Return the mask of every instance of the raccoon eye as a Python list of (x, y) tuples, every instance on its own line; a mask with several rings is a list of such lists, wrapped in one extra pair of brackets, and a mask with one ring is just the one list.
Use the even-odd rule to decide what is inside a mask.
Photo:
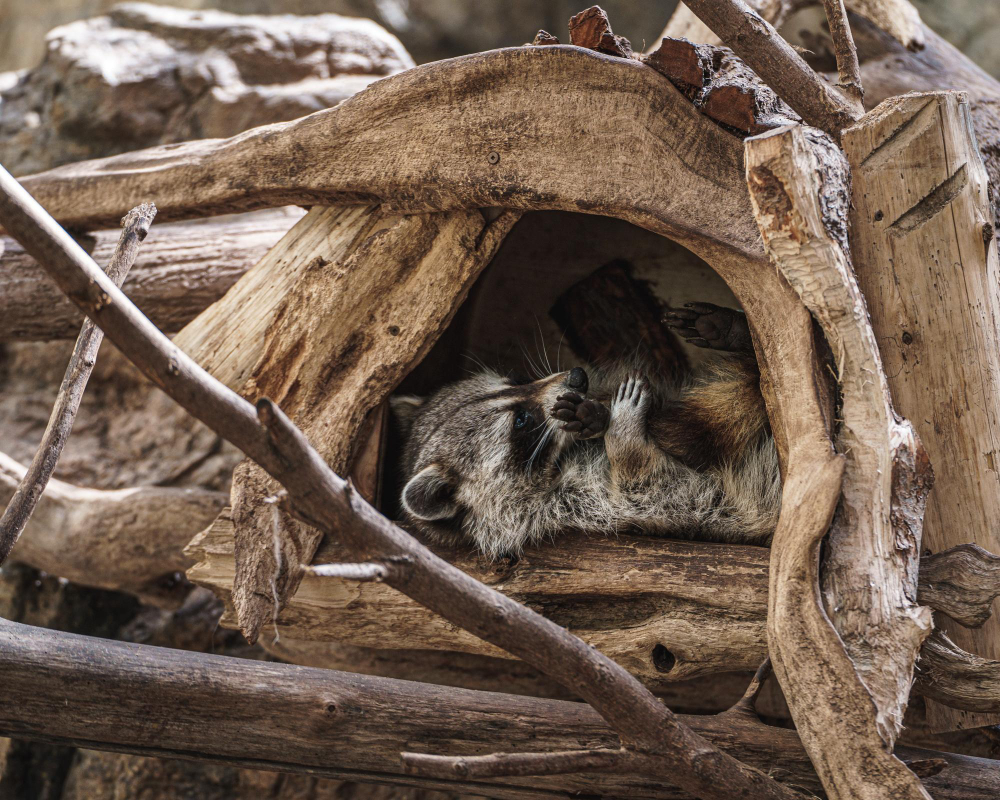
[(514, 419), (514, 426), (515, 430), (520, 430), (527, 426), (532, 420), (532, 415), (528, 412), (524, 410), (518, 410)]

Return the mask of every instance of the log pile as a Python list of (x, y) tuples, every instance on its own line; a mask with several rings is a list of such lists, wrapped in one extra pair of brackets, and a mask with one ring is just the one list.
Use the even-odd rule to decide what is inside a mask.
[[(906, 252), (932, 233), (939, 250), (981, 277), (997, 271), (986, 177), (962, 94), (937, 91), (887, 101), (867, 115), (860, 106), (863, 77), (843, 2), (825, 2), (837, 58), (839, 88), (822, 80), (764, 19), (737, 0), (687, 3), (734, 51), (675, 41), (639, 58), (596, 7), (573, 17), (568, 48), (540, 34), (533, 45), (423, 66), (388, 79), (330, 110), (228, 139), (199, 141), (62, 167), (18, 182), (0, 171), (0, 222), (59, 288), (164, 392), (249, 457), (236, 473), (232, 504), (187, 549), (192, 578), (217, 591), (250, 641), (270, 629), (307, 660), (335, 642), (415, 652), (442, 648), (495, 659), (521, 659), (585, 704), (460, 692), (284, 666), (224, 664), (211, 658), (118, 649), (3, 622), (1, 656), (17, 699), (0, 719), (4, 732), (143, 754), (196, 753), (210, 761), (517, 797), (541, 796), (556, 788), (614, 797), (793, 798), (800, 789), (834, 798), (994, 797), (1000, 785), (996, 763), (896, 746), (911, 690), (958, 710), (1000, 711), (999, 663), (932, 630), (931, 610), (989, 634), (1000, 544), (984, 526), (996, 488), (985, 471), (974, 483), (984, 499), (969, 503), (970, 480), (931, 434), (921, 443), (928, 381), (908, 392), (882, 342), (907, 296), (876, 288), (889, 262), (899, 284), (918, 290), (921, 264)], [(748, 316), (784, 480), (782, 511), (772, 550), (635, 539), (561, 539), (511, 563), (485, 564), (461, 550), (430, 550), (375, 509), (384, 436), (383, 401), (445, 333), (468, 292), (524, 211), (582, 211), (630, 222), (688, 247), (721, 275)], [(219, 301), (195, 315), (171, 343), (58, 225), (99, 228), (149, 198), (168, 221), (292, 203), (313, 206)], [(767, 662), (732, 709), (702, 720), (674, 714), (648, 691), (684, 678), (753, 668), (769, 655), (797, 732), (762, 726), (757, 704)], [(976, 329), (979, 412), (958, 423), (952, 438), (991, 457), (992, 366), (984, 362), (1000, 313), (1000, 300), (986, 285), (938, 297), (961, 330)], [(952, 471), (931, 502), (958, 504), (971, 515), (960, 528), (941, 525), (921, 571), (925, 501), (937, 463)], [(566, 293), (560, 314), (579, 355), (593, 355), (608, 338), (586, 324), (586, 294)], [(655, 306), (621, 267), (593, 276), (590, 293), (610, 278), (641, 329), (655, 329)], [(885, 176), (899, 154), (932, 166), (913, 203)], [(189, 712), (151, 738), (136, 727), (195, 696)], [(687, 357), (668, 334), (644, 338), (672, 370)], [(68, 711), (46, 700), (74, 678), (85, 675)], [(903, 12), (887, 32), (915, 46), (919, 32)], [(905, 320), (908, 348), (935, 325), (915, 314)], [(847, 4), (868, 16), (909, 5), (872, 1)], [(107, 708), (108, 686), (149, 688)], [(40, 665), (52, 686), (35, 693)], [(339, 476), (354, 472), (364, 493)]]

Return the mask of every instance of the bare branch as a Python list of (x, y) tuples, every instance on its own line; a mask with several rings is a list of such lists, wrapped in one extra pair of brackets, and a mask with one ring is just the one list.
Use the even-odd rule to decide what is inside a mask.
[(781, 36), (772, 26), (742, 0), (686, 0), (686, 5), (707, 25), (795, 111), (807, 122), (829, 133), (839, 140), (840, 132), (856, 122), (861, 115), (852, 104), (836, 90), (827, 84)]
[[(104, 335), (91, 319), (85, 319), (70, 358), (41, 442), (25, 474), (0, 519), (0, 567), (5, 563), (34, 510), (57, 463), (71, 431)], [(138, 255), (139, 246), (146, 236), (156, 213), (156, 205), (144, 203), (132, 209), (121, 221), (123, 229), (107, 269), (107, 275), (116, 287), (120, 287)]]
[(1000, 712), (1000, 662), (975, 655), (960, 649), (943, 631), (935, 630), (924, 644), (917, 667), (915, 688), (923, 695), (950, 707), (975, 712)]
[(864, 114), (863, 91), (857, 52), (843, 0), (823, 0), (825, 10), (832, 38), (839, 75), (839, 86), (853, 106), (854, 113), (859, 117)]
[(338, 537), (358, 553), (378, 552), (381, 558), (407, 557), (413, 560), (402, 576), (388, 575), (389, 584), (463, 628), (529, 662), (583, 697), (616, 729), (623, 741), (656, 754), (674, 783), (703, 798), (729, 800), (734, 793), (763, 798), (793, 798), (795, 793), (720, 751), (681, 722), (621, 666), (544, 617), (480, 583), (439, 558), (353, 493), (348, 497), (345, 481), (333, 472), (285, 415), (268, 400), (259, 400), (257, 409), (207, 374), (154, 327), (6, 170), (0, 170), (0, 222), (39, 262), (68, 296), (95, 318), (119, 349), (167, 394), (258, 463), (286, 488), (294, 512), (327, 534)]
[(388, 570), (384, 564), (368, 562), (355, 564), (349, 563), (311, 565), (303, 568), (305, 573), (321, 577), (331, 577), (362, 582), (382, 582), (386, 577)]
[(945, 551), (924, 557), (921, 561), (919, 580), (919, 598), (921, 602), (945, 614), (966, 627), (980, 627), (990, 618), (994, 599), (1000, 595), (1000, 558), (975, 544), (970, 543), (957, 546)]
[(632, 754), (623, 749), (595, 749), (575, 751), (563, 751), (544, 753), (497, 753), (484, 756), (453, 757), (405, 752), (400, 755), (405, 770), (408, 774), (444, 779), (554, 775), (582, 772), (636, 770), (636, 764)]

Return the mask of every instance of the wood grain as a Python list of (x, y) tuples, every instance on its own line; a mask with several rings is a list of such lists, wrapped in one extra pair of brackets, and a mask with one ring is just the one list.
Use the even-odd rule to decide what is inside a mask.
[[(124, 290), (159, 328), (168, 333), (176, 333), (209, 305), (217, 300), (285, 234), (302, 213), (298, 208), (270, 210), (208, 220), (170, 224), (153, 228), (124, 284)], [(7, 237), (0, 237), (0, 283), (5, 289), (0, 295), (0, 341), (71, 339), (79, 330), (84, 317), (17, 242)], [(98, 263), (107, 263), (114, 249), (118, 232), (99, 231), (82, 241)]]
[[(867, 301), (898, 411), (913, 421), (938, 476), (927, 506), (923, 547), (935, 553), (970, 541), (992, 552), (1000, 551), (1000, 534), (995, 523), (1000, 509), (1000, 283), (985, 169), (972, 130), (967, 97), (960, 92), (909, 95), (884, 102), (857, 126), (844, 133), (844, 148), (853, 168), (852, 245), (859, 282)], [(987, 658), (1000, 659), (1000, 623), (995, 618), (976, 630), (966, 630), (944, 619), (940, 624), (959, 646)], [(944, 726), (961, 727), (995, 721), (929, 710), (929, 718)]]

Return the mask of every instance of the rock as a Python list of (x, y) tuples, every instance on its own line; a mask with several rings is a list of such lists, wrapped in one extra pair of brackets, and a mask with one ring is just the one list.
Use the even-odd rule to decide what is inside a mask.
[(192, 11), (140, 3), (117, 5), (107, 15), (65, 25), (48, 34), (44, 61), (2, 94), (0, 105), (0, 161), (14, 174), (28, 174), (68, 162), (189, 139), (227, 137), (251, 127), (299, 117), (336, 104), (381, 77), (409, 68), (414, 63), (399, 41), (373, 21), (326, 14), (311, 16), (240, 16), (214, 11)]

